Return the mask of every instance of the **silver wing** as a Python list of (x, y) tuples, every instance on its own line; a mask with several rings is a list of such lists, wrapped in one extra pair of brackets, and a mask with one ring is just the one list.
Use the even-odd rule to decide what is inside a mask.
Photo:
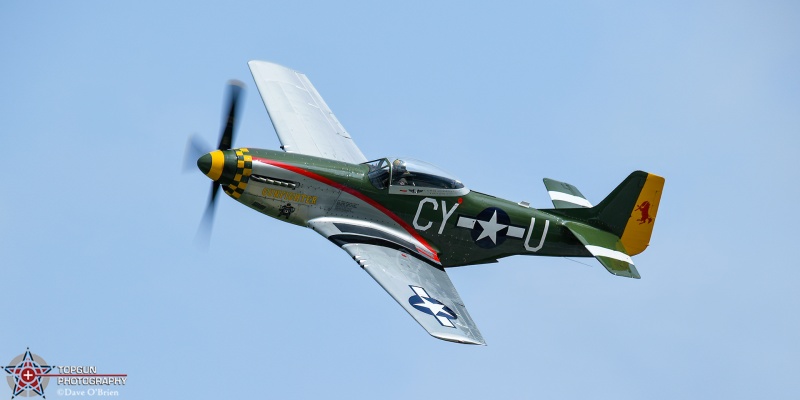
[(321, 157), (355, 164), (368, 161), (305, 75), (277, 64), (261, 61), (250, 61), (248, 64), (258, 89), (280, 141), (284, 151)]
[(428, 333), (439, 339), (460, 343), (485, 345), (485, 341), (466, 309), (463, 302), (445, 271), (419, 259), (408, 253), (392, 248), (377, 245), (360, 243), (342, 244), (343, 249), (351, 255), (365, 271), (383, 287)]

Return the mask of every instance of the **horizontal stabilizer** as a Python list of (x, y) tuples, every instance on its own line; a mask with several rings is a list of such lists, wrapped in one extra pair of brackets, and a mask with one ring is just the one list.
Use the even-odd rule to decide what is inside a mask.
[(586, 248), (608, 271), (614, 275), (640, 279), (640, 275), (634, 265), (633, 261), (626, 251), (619, 237), (612, 234), (584, 224), (569, 221), (564, 224), (578, 239)]
[(554, 180), (545, 177), (543, 180), (547, 190), (556, 209), (573, 208), (591, 208), (592, 204), (588, 201), (576, 187), (567, 183)]

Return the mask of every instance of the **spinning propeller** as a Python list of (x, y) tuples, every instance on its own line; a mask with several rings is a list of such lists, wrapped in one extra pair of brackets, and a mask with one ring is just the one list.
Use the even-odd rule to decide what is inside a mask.
[[(217, 195), (220, 188), (219, 175), (215, 178), (209, 174), (215, 159), (224, 156), (220, 153), (216, 152), (204, 141), (196, 135), (191, 135), (187, 144), (184, 162), (184, 171), (195, 168), (193, 160), (196, 160), (196, 167), (213, 179), (209, 199), (198, 230), (198, 240), (202, 234), (203, 241), (207, 244), (209, 239), (214, 217)], [(228, 108), (227, 118), (216, 150), (224, 151), (231, 149), (236, 122), (237, 105), (245, 84), (236, 80), (232, 80), (228, 82), (227, 110)]]

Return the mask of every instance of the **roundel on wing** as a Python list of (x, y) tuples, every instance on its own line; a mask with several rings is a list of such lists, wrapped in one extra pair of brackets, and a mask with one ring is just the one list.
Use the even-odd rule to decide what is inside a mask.
[(423, 297), (417, 295), (409, 297), (409, 303), (415, 308), (420, 311), (431, 315), (443, 317), (451, 319), (457, 319), (456, 313), (437, 299), (428, 297), (423, 298)]

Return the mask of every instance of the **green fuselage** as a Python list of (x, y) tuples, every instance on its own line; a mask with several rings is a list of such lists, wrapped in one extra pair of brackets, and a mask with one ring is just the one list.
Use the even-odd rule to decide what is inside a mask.
[[(341, 222), (354, 221), (387, 230), (423, 243), (424, 247), (438, 254), (438, 260), (443, 267), (448, 267), (493, 262), (500, 258), (516, 254), (550, 256), (592, 256), (563, 225), (563, 217), (482, 193), (464, 190), (458, 194), (430, 195), (427, 190), (416, 190), (410, 185), (408, 192), (391, 194), (388, 187), (379, 188), (369, 179), (370, 166), (366, 164), (351, 164), (311, 156), (259, 149), (237, 149), (224, 152), (226, 167), (219, 181), (227, 193), (238, 201), (266, 215), (302, 226), (310, 226), (309, 221), (322, 218)], [(349, 234), (348, 239), (358, 238), (357, 234)], [(238, 162), (238, 170), (232, 166)]]

